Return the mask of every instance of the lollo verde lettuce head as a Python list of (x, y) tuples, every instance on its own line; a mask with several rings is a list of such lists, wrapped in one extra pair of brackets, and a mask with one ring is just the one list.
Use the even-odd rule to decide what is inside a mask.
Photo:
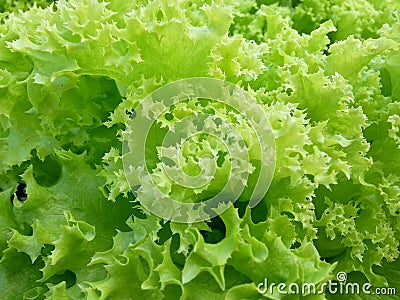
[[(0, 299), (97, 299), (206, 300), (315, 299), (394, 300), (398, 295), (333, 295), (325, 288), (331, 280), (384, 287), (400, 288), (400, 2), (392, 0), (131, 0), (59, 0), (53, 1), (7, 0), (0, 3)], [(321, 294), (289, 294), (291, 285), (314, 284)], [(257, 289), (267, 282), (276, 284), (273, 290)], [(277, 292), (277, 283), (287, 287), (283, 293)]]

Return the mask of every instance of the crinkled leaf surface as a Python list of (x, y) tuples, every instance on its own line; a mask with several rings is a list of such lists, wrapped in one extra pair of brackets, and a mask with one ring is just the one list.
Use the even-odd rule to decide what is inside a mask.
[[(281, 295), (275, 291), (260, 295), (256, 286), (265, 279), (277, 283), (315, 283), (318, 287), (334, 278), (339, 271), (347, 272), (349, 281), (397, 288), (399, 294), (400, 186), (400, 5), (398, 1), (352, 0), (255, 1), (147, 0), (123, 1), (72, 0), (40, 1), (7, 0), (0, 3), (0, 258), (0, 299), (238, 299), (336, 299), (331, 295)], [(276, 144), (276, 168), (270, 188), (260, 204), (250, 209), (246, 193), (220, 216), (206, 222), (183, 224), (164, 221), (145, 210), (135, 198), (125, 177), (122, 159), (122, 136), (132, 111), (144, 97), (164, 84), (190, 77), (211, 77), (226, 80), (245, 89), (268, 117)], [(181, 200), (212, 195), (228, 176), (229, 162), (223, 158), (224, 147), (211, 138), (194, 139), (184, 146), (185, 171), (195, 173), (199, 155), (216, 153), (221, 156), (217, 172), (220, 178), (190, 193), (173, 183), (160, 171), (157, 150), (168, 127), (188, 114), (204, 112), (226, 117), (245, 138), (251, 152), (249, 189), (259, 171), (257, 148), (253, 148), (255, 136), (235, 113), (217, 105), (194, 106), (189, 100), (167, 111), (149, 136), (150, 160), (146, 162), (159, 186)], [(354, 295), (354, 299), (377, 299)], [(388, 295), (378, 299), (397, 299)]]

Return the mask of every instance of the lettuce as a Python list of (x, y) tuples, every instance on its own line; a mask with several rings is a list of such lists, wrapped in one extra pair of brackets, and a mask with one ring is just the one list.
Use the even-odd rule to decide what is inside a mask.
[[(400, 210), (400, 14), (398, 1), (316, 1), (196, 0), (126, 1), (68, 0), (32, 2), (18, 0), (0, 4), (0, 166), (0, 299), (331, 299), (336, 297), (328, 292), (317, 295), (284, 295), (276, 292), (259, 293), (256, 286), (267, 278), (270, 283), (313, 283), (320, 288), (342, 272), (348, 273), (348, 281), (396, 288), (400, 292), (399, 272)], [(148, 133), (146, 143), (130, 143), (130, 158), (145, 164), (158, 188), (178, 202), (198, 204), (218, 193), (230, 177), (232, 168), (242, 174), (233, 181), (244, 188), (233, 196), (239, 199), (212, 219), (185, 223), (155, 215), (140, 201), (158, 202), (160, 198), (138, 174), (139, 167), (130, 174), (125, 167), (124, 139), (132, 133), (130, 124), (144, 115), (155, 115), (161, 110), (157, 103), (141, 106), (143, 99), (169, 84), (188, 78), (203, 78), (229, 82), (247, 93), (250, 102), (239, 104), (240, 110), (205, 99), (190, 100), (168, 107)], [(163, 140), (173, 126), (189, 116), (208, 115), (210, 132), (218, 135), (236, 132), (243, 138), (241, 143), (231, 142), (223, 143), (207, 135), (192, 136), (188, 143), (177, 143), (183, 150), (177, 159), (177, 146), (164, 147)], [(183, 171), (192, 176), (216, 167), (209, 182), (191, 190), (176, 183), (161, 167), (163, 153), (172, 162), (183, 161)], [(257, 144), (258, 137), (250, 125), (267, 116), (276, 156)], [(268, 191), (252, 206), (251, 196), (259, 178)], [(239, 164), (227, 154), (227, 146), (249, 155)], [(355, 299), (390, 299), (390, 296), (347, 295)], [(262, 169), (265, 153), (274, 164), (274, 171)], [(251, 117), (241, 114), (242, 107), (257, 108)], [(149, 159), (141, 161), (139, 148), (144, 147)], [(170, 165), (171, 175), (181, 176), (177, 169)], [(229, 87), (224, 87), (221, 94), (229, 95)], [(132, 193), (132, 181), (139, 186)], [(142, 133), (139, 125), (134, 132)]]
[(37, 1), (25, 0), (20, 1), (16, 0), (5, 0), (0, 3), (0, 12), (4, 13), (8, 13), (13, 11), (24, 10), (24, 11), (29, 9), (30, 8), (35, 5), (41, 7), (45, 7), (55, 1), (51, 0), (41, 0)]

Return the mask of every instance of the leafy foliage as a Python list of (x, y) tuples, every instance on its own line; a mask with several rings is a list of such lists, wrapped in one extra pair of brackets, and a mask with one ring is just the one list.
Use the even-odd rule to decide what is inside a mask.
[[(398, 1), (384, 0), (343, 1), (339, 0), (267, 1), (112, 0), (105, 2), (94, 0), (60, 0), (46, 8), (47, 0), (31, 6), (31, 1), (7, 1), (1, 4), (0, 45), (0, 273), (0, 299), (261, 299), (280, 299), (278, 294), (258, 294), (256, 286), (267, 277), (269, 281), (286, 284), (312, 282), (320, 286), (342, 271), (349, 273), (354, 280), (380, 286), (391, 285), (399, 290), (400, 190), (400, 17)], [(268, 116), (276, 142), (276, 169), (271, 186), (262, 203), (250, 210), (243, 198), (214, 221), (188, 224), (166, 222), (144, 211), (135, 199), (125, 178), (122, 161), (122, 135), (131, 112), (142, 98), (164, 84), (187, 77), (214, 77), (234, 83), (247, 90)], [(178, 107), (169, 113), (174, 117), (192, 109)], [(213, 152), (212, 144), (197, 140), (207, 145), (205, 152)], [(330, 295), (320, 295), (313, 299), (326, 299)]]

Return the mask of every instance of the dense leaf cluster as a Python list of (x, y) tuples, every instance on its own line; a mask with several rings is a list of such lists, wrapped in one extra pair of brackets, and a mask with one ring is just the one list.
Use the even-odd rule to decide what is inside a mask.
[[(395, 0), (308, 0), (298, 1), (244, 0), (228, 1), (180, 0), (134, 1), (60, 0), (44, 9), (46, 0), (32, 6), (27, 0), (0, 3), (1, 16), (0, 35), (0, 290), (0, 299), (262, 299), (281, 299), (278, 294), (259, 295), (255, 286), (267, 277), (270, 282), (297, 283), (312, 282), (321, 286), (341, 271), (347, 272), (352, 282), (370, 282), (376, 286), (394, 286), (400, 292), (399, 269), (400, 207), (400, 3)], [(214, 77), (234, 83), (247, 90), (268, 115), (276, 142), (277, 165), (271, 186), (263, 202), (251, 210), (243, 198), (223, 214), (209, 222), (182, 224), (166, 222), (144, 211), (134, 198), (126, 181), (121, 156), (122, 136), (131, 111), (144, 96), (166, 83), (189, 77)], [(169, 118), (191, 109), (184, 107), (170, 112)], [(311, 299), (330, 299), (326, 293)]]

